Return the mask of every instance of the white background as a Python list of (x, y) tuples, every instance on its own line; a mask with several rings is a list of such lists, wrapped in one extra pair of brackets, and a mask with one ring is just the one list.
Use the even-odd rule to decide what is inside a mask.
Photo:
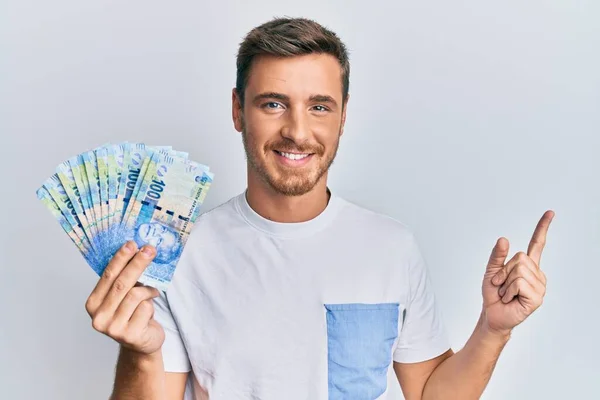
[[(107, 399), (111, 388), (118, 345), (93, 330), (83, 305), (97, 278), (46, 209), (36, 199), (35, 190), (63, 159), (109, 141), (144, 141), (150, 144), (168, 144), (191, 153), (191, 158), (210, 165), (217, 177), (205, 204), (206, 211), (245, 189), (245, 160), (240, 136), (231, 123), (230, 99), (235, 80), (235, 57), (238, 45), (249, 29), (278, 15), (311, 17), (338, 33), (351, 52), (351, 82), (347, 126), (330, 178), (330, 186), (346, 199), (397, 218), (413, 228), (422, 245), (455, 352), (463, 346), (474, 328), (481, 306), (481, 281), (491, 249), (500, 235), (510, 239), (510, 256), (526, 247), (537, 222), (547, 208), (555, 211), (541, 265), (549, 280), (544, 305), (513, 332), (483, 398), (512, 400), (600, 398), (600, 390), (592, 380), (600, 377), (598, 335), (600, 163), (600, 4), (596, 1), (477, 1), (381, 2), (303, 1), (255, 2), (233, 1), (50, 1), (7, 0), (0, 5), (0, 113), (2, 202), (0, 320), (0, 397), (7, 399)], [(397, 383), (390, 379), (392, 398), (402, 398)]]

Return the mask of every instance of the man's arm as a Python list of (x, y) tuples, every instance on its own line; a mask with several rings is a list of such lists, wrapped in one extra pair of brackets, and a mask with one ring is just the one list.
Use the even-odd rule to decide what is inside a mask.
[(148, 355), (144, 355), (121, 347), (116, 368), (116, 374), (113, 393), (109, 400), (135, 400), (139, 399), (150, 400), (182, 400), (184, 396), (185, 386), (188, 375), (188, 373), (165, 373), (161, 351)]
[[(462, 400), (479, 399), (488, 383), (502, 350), (510, 338), (510, 335), (501, 335), (487, 331), (481, 317), (473, 333), (463, 348), (455, 354), (451, 350), (434, 359), (419, 363), (394, 363), (394, 369), (407, 400), (433, 400), (442, 399), (447, 400), (458, 399)], [(407, 385), (407, 378), (411, 376), (416, 377)]]
[(116, 369), (116, 376), (112, 400), (179, 400), (183, 399), (187, 374), (165, 374), (161, 347), (165, 340), (165, 330), (153, 317), (154, 311), (153, 299), (160, 296), (160, 292), (154, 288), (137, 285), (137, 281), (157, 253), (152, 246), (144, 246), (139, 252), (135, 241), (129, 241), (112, 258), (86, 302), (86, 309), (92, 319), (92, 325), (94, 329), (112, 338), (120, 344), (120, 351)]
[(546, 242), (547, 231), (555, 213), (547, 210), (539, 221), (529, 245), (527, 253), (517, 252), (512, 259), (505, 263), (509, 248), (507, 239), (499, 237), (490, 256), (482, 284), (483, 308), (473, 333), (462, 350), (442, 360), (442, 356), (422, 363), (393, 365), (399, 381), (406, 381), (405, 375), (414, 375), (423, 377), (424, 385), (411, 384), (406, 400), (462, 399), (460, 400), (479, 399), (488, 383), (502, 350), (511, 337), (512, 330), (523, 321), (541, 305), (546, 292), (546, 276), (540, 268), (541, 254)]
[(408, 363), (394, 362), (393, 366), (405, 399), (408, 400), (421, 400), (426, 382), (430, 377), (433, 371), (445, 360), (454, 354), (453, 350), (449, 349), (444, 353), (432, 359), (420, 362)]

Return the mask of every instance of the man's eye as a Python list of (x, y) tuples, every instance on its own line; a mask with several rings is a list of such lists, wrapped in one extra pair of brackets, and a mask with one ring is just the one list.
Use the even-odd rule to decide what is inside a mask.
[(328, 111), (328, 108), (327, 107), (320, 105), (318, 105), (314, 107), (318, 111), (322, 112), (324, 111)]
[(268, 102), (264, 104), (263, 103), (263, 108), (276, 109), (278, 105), (279, 107), (280, 105), (280, 104), (276, 102)]

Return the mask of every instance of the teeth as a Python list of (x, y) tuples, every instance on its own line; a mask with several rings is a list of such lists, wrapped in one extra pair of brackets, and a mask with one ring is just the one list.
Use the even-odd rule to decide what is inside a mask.
[(281, 155), (289, 159), (294, 160), (299, 160), (304, 158), (308, 156), (310, 154), (296, 154), (280, 152)]

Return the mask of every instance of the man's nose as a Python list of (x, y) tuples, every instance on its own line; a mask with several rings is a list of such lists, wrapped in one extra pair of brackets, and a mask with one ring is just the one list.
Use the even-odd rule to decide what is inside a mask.
[(281, 135), (286, 138), (291, 140), (297, 144), (308, 142), (310, 138), (310, 130), (307, 112), (300, 109), (289, 111), (287, 119), (281, 130)]

